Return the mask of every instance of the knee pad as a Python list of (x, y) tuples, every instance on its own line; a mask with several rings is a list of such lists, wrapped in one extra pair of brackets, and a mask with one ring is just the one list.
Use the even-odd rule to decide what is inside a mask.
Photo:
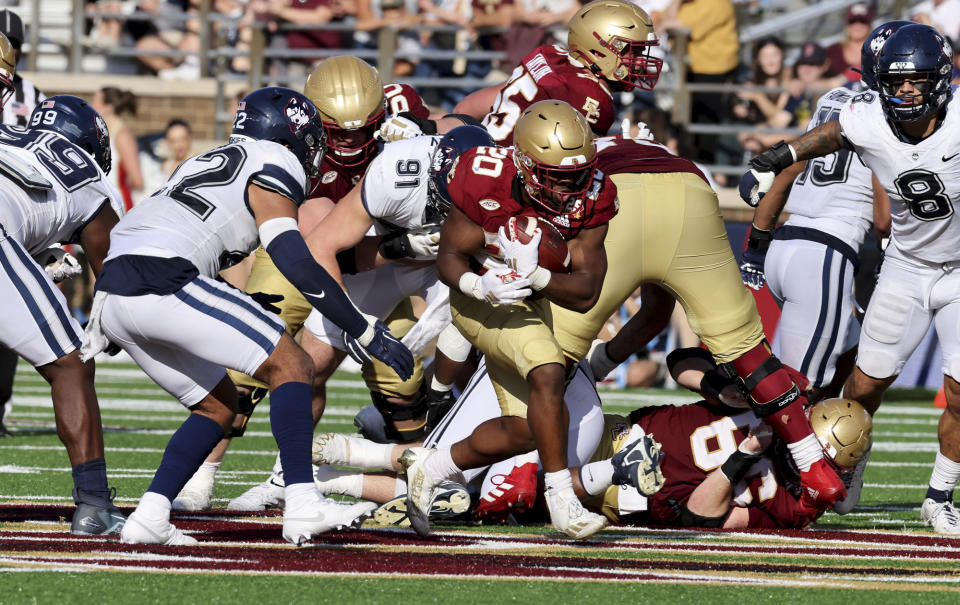
[(787, 407), (800, 397), (800, 389), (780, 361), (770, 353), (764, 342), (734, 360), (720, 365), (721, 373), (737, 380), (742, 393), (758, 417), (762, 418), (775, 413)]
[(675, 514), (677, 523), (683, 526), (690, 527), (715, 528), (721, 528), (731, 512), (729, 511), (723, 515), (716, 517), (707, 517), (691, 512), (687, 507), (686, 503), (682, 503), (671, 497), (668, 502)]
[(371, 391), (371, 397), (374, 406), (384, 419), (385, 435), (390, 440), (405, 443), (422, 439), (428, 430), (426, 421), (415, 428), (407, 430), (397, 430), (394, 425), (394, 421), (410, 420), (424, 417), (428, 409), (427, 403), (423, 396), (425, 390), (421, 386), (421, 391), (416, 400), (408, 404), (402, 404), (390, 402), (387, 396), (375, 391)]
[(231, 438), (242, 437), (245, 432), (246, 426), (256, 407), (268, 394), (268, 389), (260, 387), (255, 387), (249, 393), (243, 394), (238, 392), (238, 403), (237, 418), (240, 418), (239, 427), (237, 421), (225, 436), (225, 438)]

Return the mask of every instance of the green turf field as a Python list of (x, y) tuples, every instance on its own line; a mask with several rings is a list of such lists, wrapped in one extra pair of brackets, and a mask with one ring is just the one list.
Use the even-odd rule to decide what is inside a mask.
[[(409, 531), (367, 527), (346, 539), (299, 551), (280, 540), (279, 517), (260, 518), (266, 533), (237, 538), (227, 530), (211, 533), (210, 556), (192, 559), (193, 551), (177, 550), (177, 569), (153, 569), (143, 561), (164, 560), (163, 547), (127, 550), (115, 540), (71, 541), (65, 519), (42, 517), (35, 521), (0, 516), (0, 603), (169, 602), (292, 603), (319, 598), (320, 602), (493, 602), (599, 598), (619, 602), (656, 598), (745, 603), (753, 599), (822, 602), (845, 588), (844, 602), (960, 602), (960, 540), (936, 539), (921, 524), (918, 511), (937, 447), (936, 428), (939, 411), (932, 407), (932, 391), (894, 391), (876, 417), (875, 443), (859, 508), (845, 518), (828, 513), (811, 530), (775, 535), (610, 528), (599, 535), (598, 543), (569, 543), (547, 528), (444, 526), (435, 542), (422, 543)], [(185, 411), (130, 364), (102, 364), (97, 373), (111, 484), (118, 489), (117, 504), (132, 507), (147, 487), (170, 435), (185, 417)], [(56, 435), (48, 386), (30, 367), (20, 365), (9, 425), (16, 436), (0, 441), (0, 506), (54, 510), (40, 505), (69, 505), (72, 483), (67, 456)], [(219, 473), (214, 503), (218, 508), (267, 476), (275, 455), (265, 404), (251, 421), (245, 437), (234, 444)], [(330, 384), (328, 407), (319, 430), (353, 432), (352, 417), (369, 399), (358, 375), (339, 373)], [(680, 391), (601, 391), (607, 411), (628, 412), (637, 406), (694, 400)], [(345, 566), (348, 557), (356, 557), (355, 571), (330, 570), (336, 556)], [(389, 573), (400, 562), (417, 560), (432, 556), (419, 567)], [(224, 553), (262, 562), (244, 568)], [(503, 566), (485, 576), (471, 573), (487, 564)], [(13, 538), (45, 544), (36, 553)], [(206, 517), (190, 517), (202, 533)], [(139, 557), (137, 567), (124, 567), (133, 556)], [(582, 582), (585, 572), (597, 578)]]

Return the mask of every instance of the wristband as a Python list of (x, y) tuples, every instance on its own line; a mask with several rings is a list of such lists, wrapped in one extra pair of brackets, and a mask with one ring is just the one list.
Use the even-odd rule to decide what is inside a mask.
[(437, 126), (435, 121), (420, 117), (408, 111), (398, 113), (397, 115), (413, 122), (420, 128), (423, 134), (429, 135), (433, 135), (437, 134)]
[(730, 483), (734, 485), (743, 479), (751, 466), (760, 459), (761, 454), (749, 454), (738, 450), (728, 457), (727, 461), (722, 464), (719, 471), (727, 478)]
[(461, 292), (466, 295), (481, 300), (485, 300), (479, 288), (480, 277), (478, 274), (471, 272), (466, 272), (460, 276), (458, 283), (458, 287)]
[(402, 258), (407, 258), (413, 256), (407, 245), (406, 231), (397, 231), (384, 236), (378, 246), (379, 251), (382, 257), (389, 260), (396, 260)]
[(544, 289), (550, 281), (552, 277), (552, 272), (542, 267), (538, 267), (527, 277), (530, 281), (530, 285), (533, 290), (538, 291)]
[(772, 240), (772, 231), (758, 228), (753, 224), (751, 222), (750, 229), (750, 233), (747, 242), (747, 247), (754, 249), (760, 252), (766, 252)]

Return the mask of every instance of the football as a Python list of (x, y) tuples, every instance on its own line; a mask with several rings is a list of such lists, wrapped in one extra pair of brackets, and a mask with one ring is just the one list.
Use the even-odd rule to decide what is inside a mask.
[(852, 400), (839, 398), (821, 401), (811, 408), (811, 424), (814, 431), (826, 452), (841, 468), (852, 468), (868, 451), (872, 443), (872, 418), (858, 402)]
[(539, 217), (527, 216), (519, 216), (508, 219), (506, 232), (512, 240), (526, 243), (531, 240), (538, 226), (543, 231), (539, 247), (539, 262), (540, 266), (552, 272), (569, 273), (571, 258), (567, 244), (560, 232), (547, 220)]

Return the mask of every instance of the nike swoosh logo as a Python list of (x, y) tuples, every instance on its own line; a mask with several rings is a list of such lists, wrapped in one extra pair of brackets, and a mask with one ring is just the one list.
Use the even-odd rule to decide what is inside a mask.
[(960, 153), (956, 153), (950, 156), (942, 156), (942, 161), (946, 162), (951, 160), (959, 155), (960, 155)]
[(325, 292), (322, 292), (318, 294), (312, 293), (303, 292), (301, 293), (305, 296), (312, 297), (319, 299), (321, 299), (325, 297)]

